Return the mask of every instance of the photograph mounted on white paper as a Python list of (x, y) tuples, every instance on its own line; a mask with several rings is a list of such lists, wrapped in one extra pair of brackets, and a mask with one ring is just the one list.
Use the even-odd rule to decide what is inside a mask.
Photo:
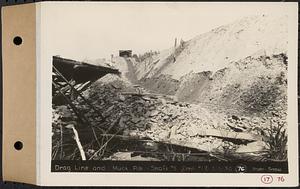
[(51, 172), (88, 172), (103, 173), (107, 172), (146, 173), (240, 173), (287, 174), (291, 173), (291, 149), (295, 150), (295, 141), (289, 141), (291, 135), (297, 135), (297, 125), (289, 125), (297, 122), (290, 112), (293, 108), (290, 100), (296, 94), (290, 87), (296, 78), (293, 69), (297, 68), (292, 39), (296, 26), (290, 30), (291, 24), (296, 18), (286, 10), (292, 9), (294, 4), (266, 3), (134, 3), (102, 3), (50, 3), (42, 4), (41, 15), (42, 44), (41, 59), (47, 62), (47, 69), (52, 71), (51, 96), (51, 142)]

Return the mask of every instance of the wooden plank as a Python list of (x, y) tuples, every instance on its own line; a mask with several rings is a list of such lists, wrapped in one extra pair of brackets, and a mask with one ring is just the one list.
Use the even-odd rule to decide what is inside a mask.
[(259, 135), (251, 134), (253, 133), (240, 132), (236, 132), (224, 130), (216, 129), (207, 129), (203, 130), (199, 130), (198, 135), (203, 136), (210, 136), (223, 138), (236, 139), (243, 140), (254, 141), (263, 140), (263, 137)]

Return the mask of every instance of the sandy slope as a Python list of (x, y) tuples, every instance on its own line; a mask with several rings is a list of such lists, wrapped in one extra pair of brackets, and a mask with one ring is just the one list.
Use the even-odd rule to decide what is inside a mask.
[(186, 42), (181, 53), (177, 54), (175, 62), (166, 60), (175, 49), (169, 49), (164, 51), (159, 55), (138, 65), (137, 64), (138, 78), (156, 76), (160, 74), (164, 74), (171, 75), (174, 79), (178, 79), (186, 74), (193, 72), (211, 71), (214, 72), (227, 66), (233, 61), (237, 61), (257, 52), (260, 53), (262, 52), (266, 55), (286, 53), (287, 49), (287, 16), (279, 17), (261, 15), (257, 16), (247, 17), (230, 24), (222, 26), (200, 35)]

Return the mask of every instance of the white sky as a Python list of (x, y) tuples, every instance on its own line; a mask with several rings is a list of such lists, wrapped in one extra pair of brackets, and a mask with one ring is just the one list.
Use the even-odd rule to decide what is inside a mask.
[(60, 55), (66, 58), (71, 58), (76, 60), (104, 58), (110, 57), (110, 54), (117, 54), (119, 49), (132, 49), (134, 53), (142, 53), (149, 50), (161, 50), (169, 48), (173, 46), (175, 37), (188, 40), (200, 34), (222, 25), (230, 23), (245, 16), (277, 13), (286, 14), (282, 8), (283, 3), (196, 3), (110, 3), (74, 2), (70, 3), (62, 2), (42, 4), (42, 14), (43, 30), (42, 39), (46, 38), (46, 45), (48, 53), (52, 55)]

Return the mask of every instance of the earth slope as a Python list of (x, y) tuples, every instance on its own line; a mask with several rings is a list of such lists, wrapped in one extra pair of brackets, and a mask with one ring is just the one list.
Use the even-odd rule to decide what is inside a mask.
[[(257, 16), (247, 17), (230, 24), (219, 27), (185, 42), (182, 47), (178, 46), (176, 50), (170, 49), (163, 51), (158, 55), (152, 57), (137, 65), (136, 67), (139, 78), (148, 77), (152, 77), (162, 74), (173, 76), (172, 78), (177, 79), (191, 72), (195, 73), (205, 71), (212, 71), (213, 73), (228, 66), (231, 62), (240, 60), (258, 52), (262, 52), (266, 55), (278, 54), (287, 52), (287, 16), (278, 17), (261, 15), (262, 16)], [(174, 55), (176, 60), (175, 60), (169, 57)]]

